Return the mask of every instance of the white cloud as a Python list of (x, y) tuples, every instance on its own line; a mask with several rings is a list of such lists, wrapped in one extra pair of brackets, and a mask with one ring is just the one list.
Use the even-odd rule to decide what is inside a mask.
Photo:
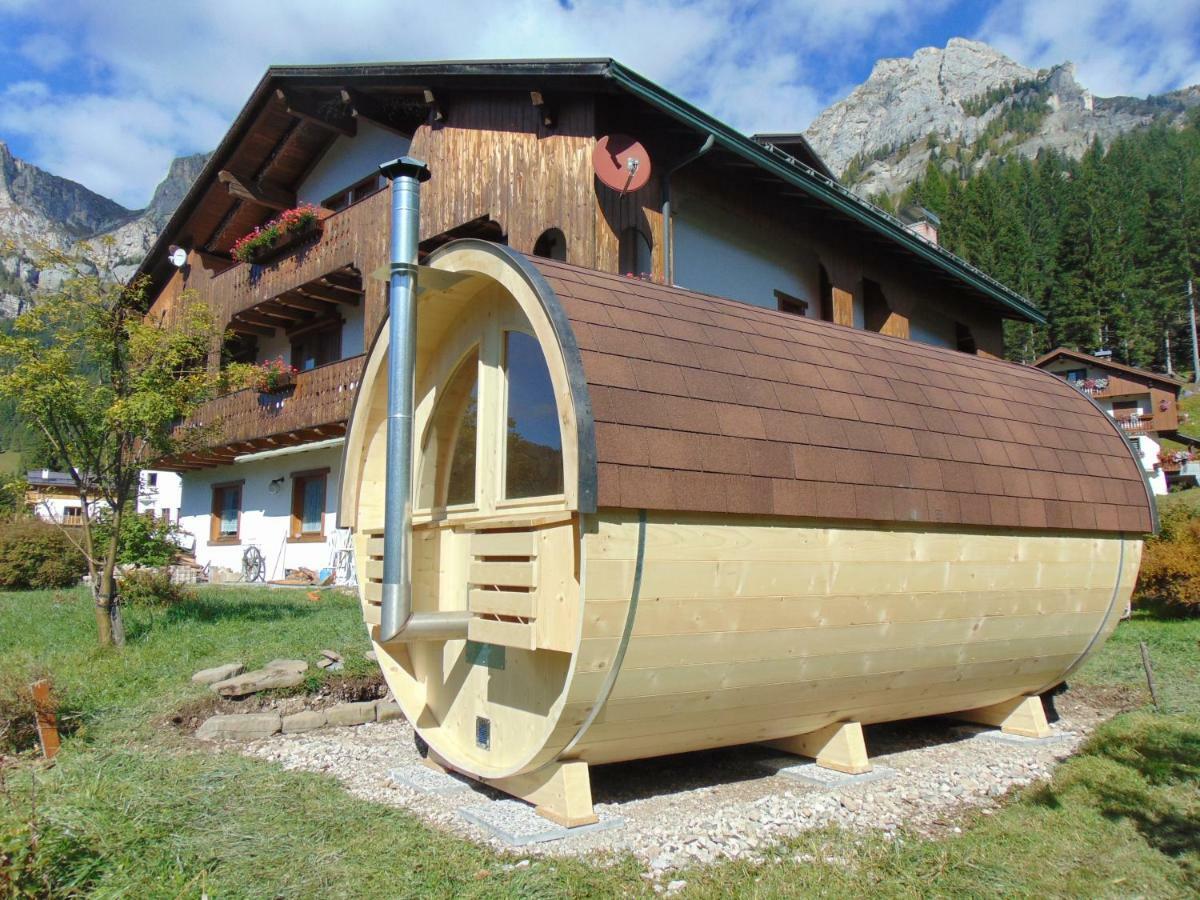
[(69, 44), (60, 36), (47, 33), (35, 33), (22, 41), (18, 49), (19, 54), (41, 71), (50, 71), (58, 68), (72, 56), (73, 51)]
[(1069, 3), (1048, 3), (1041, 0), (1003, 0), (989, 13), (978, 36), (1025, 65), (1045, 67), (1069, 60), (1076, 64), (1078, 81), (1099, 96), (1129, 95), (1139, 96), (1166, 91), (1200, 82), (1200, 3), (1195, 0), (1075, 0)]
[(59, 63), (65, 69), (90, 72), (88, 90), (34, 96), (11, 88), (0, 96), (0, 133), (25, 135), (34, 148), (34, 162), (130, 205), (144, 205), (172, 155), (212, 148), (269, 64), (421, 59), (612, 56), (743, 130), (800, 130), (831, 99), (811, 84), (829, 82), (832, 48), (872, 46), (880, 34), (908, 34), (921, 16), (948, 6), (953, 0), (845, 0), (833, 5), (801, 0), (766, 0), (738, 5), (722, 0), (578, 0), (569, 11), (553, 0), (519, 0), (486, 6), (469, 0), (399, 5), (392, 0), (295, 0), (285, 3), (214, 0), (206, 4), (165, 4), (160, 0), (129, 0), (113, 4), (64, 0), (21, 19), (29, 34), (19, 45), (48, 62), (55, 56), (42, 36), (51, 35), (75, 54)]

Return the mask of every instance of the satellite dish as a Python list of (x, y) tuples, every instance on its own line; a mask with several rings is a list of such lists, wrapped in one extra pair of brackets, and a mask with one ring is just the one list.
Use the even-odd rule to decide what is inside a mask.
[(651, 175), (651, 164), (649, 155), (641, 143), (628, 135), (614, 134), (599, 138), (593, 152), (593, 168), (598, 179), (605, 185), (621, 194), (637, 191), (646, 185)]
[(187, 261), (187, 252), (184, 248), (177, 246), (172, 246), (169, 250), (169, 260), (171, 264), (178, 268), (184, 267)]

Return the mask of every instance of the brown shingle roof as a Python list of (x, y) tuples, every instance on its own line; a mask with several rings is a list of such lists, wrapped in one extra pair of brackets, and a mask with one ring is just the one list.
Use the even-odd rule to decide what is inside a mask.
[(1154, 529), (1150, 501), (1141, 468), (1114, 422), (1080, 392), (1041, 370), (866, 332), (723, 299), (543, 260), (532, 260), (558, 297), (578, 343), (595, 423), (598, 506), (1014, 528), (1147, 532)]

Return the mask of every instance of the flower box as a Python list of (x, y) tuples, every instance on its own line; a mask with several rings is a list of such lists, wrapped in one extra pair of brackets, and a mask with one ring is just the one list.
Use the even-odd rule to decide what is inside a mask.
[(252, 386), (263, 394), (275, 394), (283, 392), (294, 385), (298, 370), (294, 367), (287, 364), (281, 357), (272, 360), (265, 361), (255, 368)]
[(316, 240), (323, 231), (324, 221), (332, 212), (309, 204), (305, 204), (285, 211), (278, 216), (240, 238), (231, 249), (231, 255), (239, 261), (254, 264), (260, 264), (269, 261), (298, 246)]

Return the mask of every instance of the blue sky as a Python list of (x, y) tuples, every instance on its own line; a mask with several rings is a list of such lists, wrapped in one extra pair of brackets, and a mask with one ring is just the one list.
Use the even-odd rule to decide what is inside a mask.
[(143, 206), (174, 156), (213, 148), (268, 64), (423, 59), (613, 56), (746, 132), (802, 130), (819, 111), (867, 78), (877, 58), (909, 55), (922, 46), (942, 46), (953, 36), (984, 39), (1022, 63), (1037, 68), (1071, 59), (1083, 84), (1099, 95), (1155, 93), (1200, 82), (1200, 0), (834, 0), (820, 3), (809, 0), (508, 0), (502, 4), (447, 0), (434, 4), (403, 4), (390, 0), (216, 0), (189, 4), (155, 0), (56, 0), (0, 0), (0, 136), (17, 155), (132, 207)]

